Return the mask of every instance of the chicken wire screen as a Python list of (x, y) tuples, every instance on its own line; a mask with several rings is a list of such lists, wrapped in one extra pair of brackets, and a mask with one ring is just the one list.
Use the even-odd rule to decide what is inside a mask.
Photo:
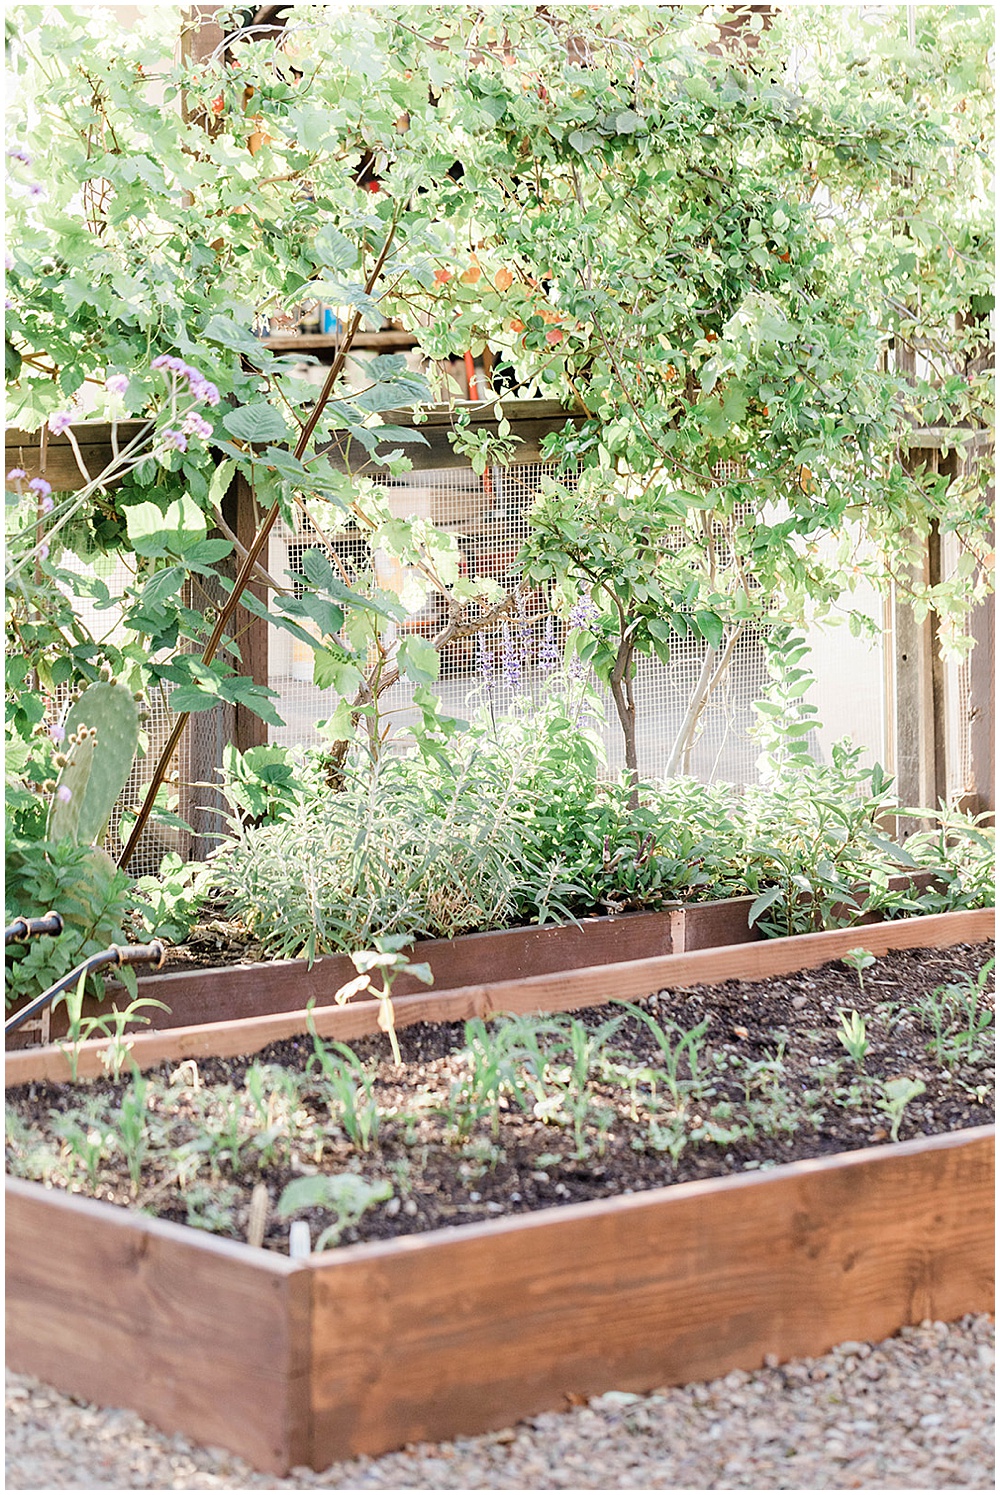
[[(381, 484), (394, 514), (423, 517), (456, 535), (469, 576), (487, 576), (513, 590), (517, 580), (517, 554), (528, 533), (528, 512), (546, 474), (572, 486), (579, 473), (539, 461), (491, 469), (481, 479), (467, 467), (416, 473)], [(514, 663), (498, 629), (445, 647), (437, 692), (445, 711), (466, 720), (477, 707), (491, 706), (496, 714), (537, 700), (549, 686), (552, 642), (559, 643), (566, 629), (551, 618), (543, 591), (530, 591), (510, 626), (518, 658)], [(756, 761), (761, 748), (749, 732), (755, 718), (753, 704), (768, 689), (765, 631), (749, 629), (736, 643), (729, 670), (703, 710), (690, 759), (690, 773), (706, 782), (724, 780), (740, 786), (756, 781)], [(809, 629), (809, 641), (818, 653), (824, 679), (816, 681), (822, 728), (812, 735), (810, 746), (819, 758), (828, 757), (831, 742), (849, 733), (876, 757), (884, 758), (884, 698), (881, 647), (839, 628), (832, 639), (818, 629)], [(693, 637), (673, 642), (669, 665), (643, 655), (638, 658), (634, 690), (637, 706), (637, 756), (642, 775), (661, 775), (702, 669), (707, 645)], [(277, 630), (270, 630), (269, 679), (284, 726), (269, 729), (272, 743), (306, 746), (322, 740), (317, 724), (329, 718), (339, 701), (335, 692), (313, 686), (311, 651)], [(302, 551), (318, 540), (280, 528), (273, 537), (268, 569), (277, 578), (300, 571)], [(396, 734), (417, 720), (412, 685), (402, 679), (380, 698), (380, 709)], [(605, 711), (604, 736), (609, 774), (624, 766), (623, 736), (609, 691), (601, 691)], [(432, 638), (445, 614), (432, 596), (402, 627)], [(348, 533), (334, 540), (346, 570), (357, 562), (359, 538)], [(492, 658), (492, 680), (484, 679), (483, 650)], [(863, 602), (880, 618), (880, 604), (874, 595)], [(720, 470), (720, 481), (736, 474)], [(366, 560), (379, 570), (378, 556)]]
[[(489, 576), (512, 589), (517, 579), (517, 554), (528, 531), (527, 515), (544, 475), (558, 475), (555, 463), (531, 463), (491, 469), (485, 480), (464, 468), (410, 474), (383, 484), (391, 508), (399, 515), (419, 515), (455, 533), (470, 576)], [(884, 639), (854, 639), (845, 628), (807, 630), (816, 685), (811, 693), (822, 723), (809, 742), (819, 760), (828, 759), (832, 742), (847, 734), (891, 767), (885, 751)], [(225, 746), (232, 740), (233, 718), (229, 707), (193, 714), (166, 776), (170, 805), (194, 826), (195, 836), (176, 826), (153, 824), (144, 832), (128, 866), (133, 876), (156, 874), (165, 853), (202, 857), (223, 825), (217, 787)], [(446, 647), (437, 692), (445, 710), (466, 720), (477, 706), (503, 713), (519, 698), (528, 710), (548, 687), (546, 635), (549, 615), (542, 593), (536, 591), (511, 626), (520, 657), (517, 680), (504, 668), (502, 640), (498, 628), (484, 636), (493, 660), (492, 681), (483, 680), (475, 639)], [(766, 641), (762, 632), (747, 631), (736, 646), (728, 673), (703, 712), (689, 770), (702, 781), (755, 782), (759, 747), (750, 734), (754, 702), (767, 690)], [(660, 775), (703, 663), (705, 646), (698, 641), (677, 639), (668, 665), (641, 656), (635, 681), (638, 762), (643, 775)], [(284, 726), (268, 729), (272, 743), (307, 746), (323, 740), (317, 726), (331, 715), (339, 697), (312, 685), (312, 651), (273, 627), (269, 634), (269, 679)], [(176, 720), (164, 692), (156, 692), (144, 702), (146, 755), (138, 758), (110, 823), (107, 847), (115, 857), (122, 851), (120, 824), (123, 811), (139, 805), (151, 770)], [(967, 672), (955, 667), (949, 694), (949, 759), (953, 786), (960, 791), (968, 771)], [(302, 552), (318, 539), (279, 528), (271, 539), (269, 570), (278, 579), (301, 570)], [(117, 608), (98, 610), (88, 598), (75, 599), (78, 617), (95, 639), (112, 639), (122, 626)], [(417, 720), (410, 683), (402, 681), (385, 694), (381, 704), (395, 732)], [(608, 773), (624, 766), (623, 739), (609, 692), (603, 692)], [(374, 563), (361, 536), (346, 534), (334, 540), (344, 572)], [(442, 619), (433, 598), (408, 625), (430, 637)], [(133, 577), (124, 562), (104, 577), (112, 596), (121, 596)], [(48, 715), (54, 722), (66, 713), (65, 690), (51, 700)], [(881, 619), (881, 602), (874, 592), (854, 601)], [(571, 485), (578, 474), (562, 472), (560, 478)]]

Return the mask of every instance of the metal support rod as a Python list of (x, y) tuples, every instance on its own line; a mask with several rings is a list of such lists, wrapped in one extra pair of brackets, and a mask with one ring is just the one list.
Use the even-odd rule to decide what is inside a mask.
[(68, 989), (82, 977), (107, 966), (117, 967), (146, 963), (152, 963), (155, 969), (161, 968), (165, 957), (165, 946), (160, 940), (144, 945), (112, 946), (91, 956), (72, 970), (38, 997), (7, 1019), (4, 1026), (5, 1036), (15, 1031), (46, 1008), (56, 996)]

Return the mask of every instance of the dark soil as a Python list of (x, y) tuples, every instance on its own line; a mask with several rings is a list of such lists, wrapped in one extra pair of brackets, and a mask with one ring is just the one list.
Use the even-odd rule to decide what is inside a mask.
[[(8, 1092), (8, 1164), (10, 1171), (246, 1239), (250, 1191), (263, 1180), (270, 1200), (265, 1246), (288, 1250), (288, 1222), (277, 1218), (275, 1207), (287, 1182), (303, 1175), (352, 1172), (391, 1183), (394, 1193), (343, 1231), (342, 1244), (384, 1238), (785, 1163), (892, 1141), (893, 1118), (880, 1103), (903, 1076), (924, 1086), (900, 1111), (898, 1141), (983, 1124), (993, 1120), (992, 978), (974, 986), (994, 947), (984, 944), (889, 953), (858, 974), (840, 962), (783, 978), (678, 988), (635, 1004), (670, 1031), (673, 1046), (704, 1022), (695, 1069), (682, 1057), (671, 1096), (662, 1052), (646, 1023), (614, 1004), (552, 1019), (497, 1020), (486, 1033), (518, 1032), (525, 1041), (540, 1027), (549, 1061), (529, 1095), (522, 1052), (515, 1086), (482, 1103), (478, 1120), (460, 1106), (470, 1087), (469, 1035), (462, 1024), (417, 1025), (399, 1030), (402, 1066), (393, 1064), (386, 1037), (357, 1041), (352, 1050), (373, 1075), (380, 1119), (377, 1138), (366, 1151), (353, 1145), (323, 1080), (309, 1036), (280, 1042), (250, 1059), (209, 1059), (162, 1067), (148, 1076), (149, 1136), (163, 1143), (133, 1187), (122, 1147), (112, 1139), (87, 1179), (82, 1144), (66, 1142), (65, 1123), (75, 1109), (92, 1139), (117, 1128), (132, 1085), (102, 1081), (74, 1086), (39, 1083)], [(571, 1047), (614, 1019), (621, 1025), (593, 1049), (586, 1083), (573, 1079)], [(839, 1038), (840, 1016), (856, 1012), (865, 1024), (868, 1052), (858, 1061)], [(315, 1237), (334, 1217), (320, 1207), (303, 1212)], [(930, 1004), (927, 995), (950, 985), (965, 994)], [(281, 1066), (293, 1076), (291, 1092), (275, 1071), (260, 1066)], [(246, 1081), (262, 1080), (255, 1111)]]

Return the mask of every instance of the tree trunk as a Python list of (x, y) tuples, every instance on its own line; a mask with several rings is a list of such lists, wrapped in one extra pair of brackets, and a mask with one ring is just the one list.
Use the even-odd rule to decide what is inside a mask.
[(630, 784), (629, 805), (634, 810), (639, 808), (637, 747), (636, 732), (636, 710), (631, 673), (634, 650), (630, 641), (623, 641), (609, 685), (623, 732), (625, 752), (625, 764)]

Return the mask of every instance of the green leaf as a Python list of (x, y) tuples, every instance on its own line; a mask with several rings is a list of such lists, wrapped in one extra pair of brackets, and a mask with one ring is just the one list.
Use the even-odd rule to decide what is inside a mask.
[(915, 868), (920, 865), (904, 847), (878, 833), (868, 826), (861, 826), (861, 833), (870, 844), (904, 867), (909, 868)]
[(236, 468), (235, 461), (227, 459), (217, 465), (213, 473), (209, 486), (208, 500), (211, 505), (215, 510), (221, 509), (222, 502), (228, 490)]
[(342, 654), (335, 654), (331, 649), (317, 647), (314, 654), (314, 684), (319, 689), (333, 688), (340, 696), (346, 696), (356, 688), (361, 679), (361, 672), (356, 664)]
[(410, 679), (420, 684), (428, 685), (439, 679), (440, 669), (440, 655), (430, 642), (415, 634), (407, 634), (399, 642), (397, 658), (400, 670)]
[(285, 440), (288, 434), (287, 428), (281, 415), (267, 401), (257, 401), (228, 412), (223, 419), (223, 424), (228, 432), (238, 439), (253, 443), (264, 443)]
[(141, 604), (144, 609), (157, 609), (169, 598), (178, 593), (185, 579), (185, 568), (175, 565), (156, 573), (144, 586), (140, 595)]
[(233, 351), (251, 355), (262, 361), (271, 358), (270, 351), (243, 325), (231, 318), (216, 314), (209, 318), (201, 336)]
[(784, 888), (779, 885), (765, 890), (755, 900), (748, 913), (748, 926), (752, 927), (763, 913), (784, 895)]
[(725, 630), (723, 621), (717, 614), (706, 611), (700, 611), (694, 614), (695, 625), (702, 636), (709, 644), (712, 649), (717, 649), (722, 641)]
[(184, 549), (184, 558), (188, 569), (206, 575), (217, 562), (232, 552), (233, 548), (231, 542), (223, 539), (203, 539)]
[(193, 682), (176, 687), (169, 695), (170, 710), (177, 713), (201, 711), (215, 706), (221, 698), (218, 688), (208, 689)]
[(323, 225), (313, 239), (312, 250), (316, 263), (326, 269), (341, 272), (351, 269), (357, 262), (359, 250), (334, 226), (328, 223)]
[(343, 609), (325, 597), (313, 592), (306, 592), (295, 607), (292, 602), (286, 602), (286, 607), (289, 611), (301, 609), (302, 614), (312, 619), (318, 626), (323, 636), (334, 637), (339, 633), (344, 624), (345, 616)]
[(144, 502), (133, 505), (125, 511), (127, 533), (135, 551), (141, 555), (156, 557), (171, 553), (181, 557), (192, 544), (205, 540), (207, 529), (207, 521), (202, 511), (186, 492), (181, 498), (170, 503), (163, 513), (155, 503)]

